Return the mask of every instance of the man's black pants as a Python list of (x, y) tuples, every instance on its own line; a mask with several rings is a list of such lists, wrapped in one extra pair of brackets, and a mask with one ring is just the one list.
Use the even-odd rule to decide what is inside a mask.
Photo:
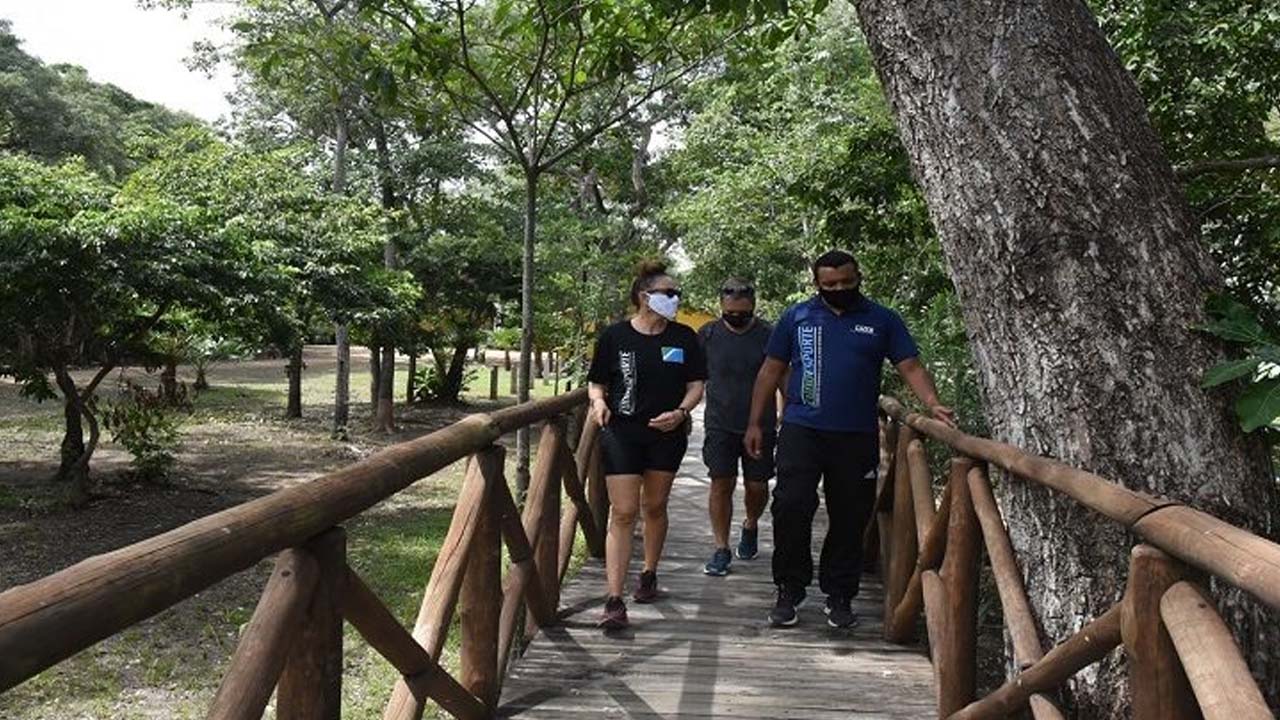
[(819, 504), (817, 489), (822, 480), (829, 521), (828, 531), (821, 550), (818, 585), (825, 594), (852, 598), (858, 593), (862, 564), (862, 537), (874, 503), (878, 462), (878, 439), (877, 434), (823, 431), (784, 422), (779, 435), (777, 449), (777, 477), (772, 506), (774, 545), (772, 565), (775, 584), (794, 589), (806, 588), (813, 579), (813, 564), (811, 548), (812, 520)]

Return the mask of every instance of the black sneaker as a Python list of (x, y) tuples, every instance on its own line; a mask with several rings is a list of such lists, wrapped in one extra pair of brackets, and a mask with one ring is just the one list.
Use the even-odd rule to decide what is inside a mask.
[(603, 613), (597, 625), (606, 630), (618, 630), (628, 627), (629, 623), (626, 607), (621, 597), (611, 595), (606, 601)]
[(832, 595), (827, 597), (824, 612), (827, 616), (828, 625), (834, 628), (846, 629), (855, 627), (858, 623), (858, 616), (851, 610), (851, 599), (846, 597)]
[(784, 586), (778, 586), (776, 603), (774, 607), (769, 614), (769, 623), (775, 627), (786, 627), (795, 625), (798, 621), (797, 609), (802, 606), (806, 597), (806, 592), (802, 589), (791, 589)]
[(633, 594), (633, 599), (638, 603), (645, 604), (655, 602), (659, 596), (656, 575), (654, 571), (646, 570), (641, 573), (638, 586)]
[(758, 527), (753, 529), (749, 529), (744, 526), (741, 529), (740, 540), (736, 549), (736, 554), (738, 558), (745, 560), (750, 560), (755, 558), (758, 553)]
[(730, 566), (732, 560), (732, 556), (728, 548), (718, 548), (714, 553), (711, 559), (704, 567), (704, 574), (711, 576), (724, 576), (728, 574)]

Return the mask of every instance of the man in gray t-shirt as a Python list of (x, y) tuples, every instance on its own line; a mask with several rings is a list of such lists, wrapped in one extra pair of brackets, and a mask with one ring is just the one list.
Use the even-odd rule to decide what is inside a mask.
[[(755, 317), (755, 295), (751, 284), (732, 278), (722, 285), (720, 296), (722, 317), (701, 327), (699, 334), (706, 356), (708, 372), (705, 395), (703, 458), (711, 479), (709, 511), (716, 549), (703, 571), (709, 575), (722, 576), (728, 574), (732, 558), (728, 545), (729, 529), (733, 512), (733, 497), (740, 464), (744, 481), (746, 515), (737, 549), (738, 558), (753, 559), (758, 551), (757, 522), (768, 502), (768, 480), (774, 475), (773, 446), (775, 427), (771, 421), (764, 429), (767, 447), (758, 459), (745, 454), (743, 438), (746, 431), (754, 382), (765, 355), (765, 349), (772, 330), (769, 324)], [(767, 412), (764, 417), (773, 418), (777, 413)]]

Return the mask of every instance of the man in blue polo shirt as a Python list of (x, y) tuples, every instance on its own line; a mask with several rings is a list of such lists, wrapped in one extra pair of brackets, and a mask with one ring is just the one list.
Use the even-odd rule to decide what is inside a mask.
[(954, 426), (953, 412), (939, 402), (933, 380), (918, 358), (918, 349), (900, 316), (860, 294), (861, 273), (853, 256), (843, 251), (828, 251), (815, 261), (813, 269), (818, 296), (789, 308), (778, 321), (766, 349), (767, 356), (756, 378), (745, 444), (748, 454), (759, 456), (763, 446), (762, 418), (777, 385), (790, 368), (783, 420), (777, 443), (777, 479), (772, 505), (774, 548), (772, 567), (778, 597), (768, 619), (775, 626), (794, 625), (812, 579), (812, 520), (819, 503), (817, 489), (821, 479), (830, 521), (819, 562), (819, 586), (827, 596), (825, 612), (832, 627), (849, 628), (858, 622), (850, 603), (858, 592), (862, 565), (862, 536), (874, 502), (878, 456), (877, 404), (883, 363), (887, 358), (935, 418)]

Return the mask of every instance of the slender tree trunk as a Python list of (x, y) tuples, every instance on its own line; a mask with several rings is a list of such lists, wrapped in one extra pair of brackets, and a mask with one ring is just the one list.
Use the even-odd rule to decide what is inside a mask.
[(299, 344), (290, 351), (289, 361), (286, 367), (286, 373), (288, 381), (287, 403), (285, 418), (302, 418), (302, 374), (304, 365), (303, 358), (303, 345)]
[(462, 392), (465, 375), (467, 348), (459, 345), (454, 351), (450, 360), (444, 388), (441, 399), (451, 402), (459, 401)]
[[(395, 349), (393, 343), (388, 343), (382, 347), (381, 369), (378, 378), (378, 391), (375, 397), (375, 427), (384, 432), (393, 432), (395, 428), (394, 408)], [(383, 120), (378, 119), (373, 127), (381, 196), (381, 204), (385, 210), (394, 210), (398, 204), (397, 193), (391, 158), (391, 154)], [(388, 237), (384, 244), (384, 268), (393, 269), (397, 266), (396, 251), (393, 238)]]
[(540, 380), (545, 378), (545, 367), (543, 350), (536, 350), (534, 354), (534, 377)]
[(378, 392), (376, 422), (376, 427), (383, 432), (394, 432), (395, 428), (394, 411), (394, 400), (395, 348), (391, 344), (383, 347), (381, 355), (381, 368), (378, 380)]
[(370, 345), (368, 348), (370, 353), (369, 366), (371, 375), (370, 380), (370, 407), (376, 417), (376, 411), (378, 403), (380, 384), (380, 377), (382, 368), (381, 357), (381, 346), (377, 345)]
[(335, 323), (336, 369), (335, 392), (335, 407), (333, 433), (335, 437), (344, 439), (348, 438), (348, 426), (350, 418), (350, 347), (348, 327), (345, 323)]
[(192, 388), (197, 391), (207, 390), (210, 386), (207, 380), (207, 366), (205, 362), (199, 362), (196, 367), (196, 377)]
[[(61, 448), (59, 468), (54, 481), (67, 484), (67, 500), (74, 505), (82, 504), (88, 499), (90, 487), (89, 472), (89, 462), (98, 440), (98, 427), (92, 415), (87, 412), (74, 382), (66, 368), (55, 368), (55, 381), (63, 395), (65, 428)], [(90, 424), (91, 433), (89, 444), (85, 442), (83, 423), (86, 419)]]
[[(526, 169), (526, 188), (523, 245), (521, 295), (521, 314), (522, 320), (517, 401), (521, 403), (529, 402), (531, 383), (531, 364), (533, 352), (533, 320), (534, 254), (536, 230), (538, 174), (534, 169)], [(529, 429), (525, 426), (517, 432), (517, 455), (516, 478), (517, 489), (522, 498), (527, 490), (530, 474), (530, 454)]]
[(167, 404), (174, 404), (177, 400), (177, 358), (173, 356), (166, 356), (165, 363), (160, 378), (162, 397)]
[[(1202, 373), (1222, 355), (1215, 343), (1195, 331), (1207, 294), (1223, 287), (1136, 91), (1085, 5), (1077, 0), (976, 0), (966, 3), (857, 0), (859, 15), (959, 293), (993, 434), (1004, 441), (1084, 467), (1130, 487), (1170, 496), (1273, 538), (1280, 505), (1261, 438), (1242, 435), (1229, 409), (1228, 392), (1201, 390)], [(1017, 480), (1001, 483), (1002, 503), (1025, 570), (1030, 596), (1050, 642), (1061, 641), (1120, 597), (1131, 538), (1113, 524), (1042, 488)], [(1266, 655), (1280, 645), (1278, 623), (1239, 591), (1217, 589), (1218, 599), (1271, 699), (1277, 698), (1277, 667)], [(1082, 672), (1070, 686), (1079, 718), (1123, 716), (1126, 682), (1118, 653)]]
[[(345, 322), (335, 323), (335, 351), (336, 359), (335, 400), (333, 424), (334, 437), (347, 438), (350, 418), (350, 353), (349, 330)], [(347, 167), (347, 151), (349, 143), (349, 121), (344, 102), (340, 101), (335, 111), (335, 148), (334, 152), (332, 190), (335, 195), (345, 195)]]
[(409, 352), (409, 359), (406, 383), (406, 404), (412, 404), (415, 399), (416, 389), (417, 351)]

